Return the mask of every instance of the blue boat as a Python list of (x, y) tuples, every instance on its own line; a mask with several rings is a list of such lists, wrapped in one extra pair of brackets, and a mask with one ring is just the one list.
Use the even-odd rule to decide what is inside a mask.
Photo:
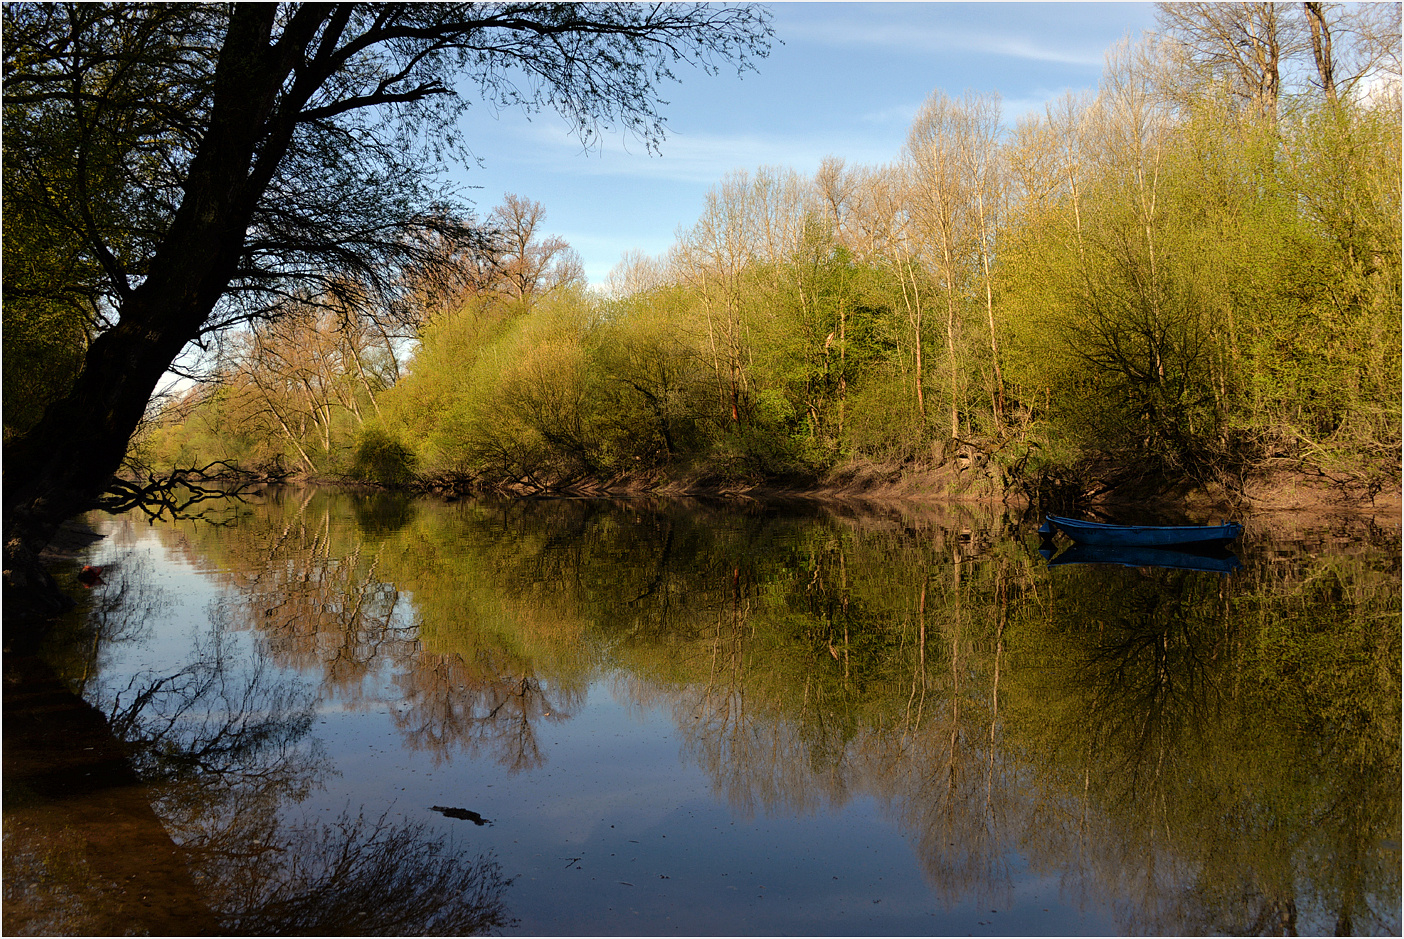
[(1242, 526), (1236, 523), (1226, 522), (1216, 526), (1173, 526), (1117, 525), (1085, 521), (1049, 515), (1038, 532), (1046, 538), (1051, 538), (1055, 531), (1061, 531), (1076, 543), (1084, 545), (1131, 547), (1158, 547), (1178, 545), (1225, 544), (1236, 539), (1242, 533)]

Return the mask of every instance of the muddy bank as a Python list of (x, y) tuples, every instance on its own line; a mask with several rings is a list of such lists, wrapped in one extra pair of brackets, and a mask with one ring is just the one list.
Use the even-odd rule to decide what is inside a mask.
[[(66, 686), (36, 651), (44, 631), (36, 629), (8, 631), (3, 666), (4, 933), (8, 935), (88, 934), (217, 935), (220, 926), (190, 877), (187, 861), (152, 809), (150, 792), (133, 771), (123, 745), (112, 733), (105, 717)], [(66, 522), (39, 556), (61, 587), (72, 593), (82, 589), (75, 581), (77, 553), (103, 538), (79, 518)]]
[[(1282, 469), (1250, 476), (1229, 486), (1155, 477), (1125, 478), (1112, 467), (1100, 472), (1090, 469), (1077, 491), (1068, 491), (1043, 508), (1115, 512), (1118, 508), (1156, 504), (1194, 516), (1216, 513), (1247, 514), (1294, 512), (1324, 516), (1362, 515), (1398, 524), (1402, 504), (1399, 478), (1386, 487), (1372, 486), (1362, 478), (1296, 469)], [(987, 469), (953, 462), (934, 467), (899, 467), (877, 464), (852, 464), (836, 469), (819, 480), (754, 482), (704, 478), (641, 476), (577, 482), (555, 491), (578, 496), (647, 493), (683, 496), (805, 499), (889, 503), (1001, 504), (1016, 509), (1031, 508), (1036, 503), (1026, 491), (1008, 485)], [(530, 493), (510, 487), (493, 487), (498, 491), (521, 495)]]
[(1364, 477), (1292, 467), (1255, 473), (1227, 485), (1135, 475), (1116, 465), (1083, 467), (1051, 493), (1036, 494), (1033, 486), (1003, 478), (990, 465), (956, 460), (941, 465), (849, 463), (816, 478), (754, 480), (694, 472), (654, 472), (531, 483), (464, 478), (425, 480), (407, 487), (387, 487), (361, 481), (329, 478), (294, 480), (303, 484), (370, 490), (400, 489), (453, 501), (480, 492), (513, 497), (626, 497), (646, 495), (700, 498), (782, 499), (879, 504), (998, 504), (1013, 509), (1113, 514), (1128, 508), (1158, 507), (1167, 515), (1194, 520), (1250, 514), (1299, 513), (1320, 517), (1359, 516), (1397, 527), (1402, 509), (1401, 482), (1397, 476), (1383, 486)]

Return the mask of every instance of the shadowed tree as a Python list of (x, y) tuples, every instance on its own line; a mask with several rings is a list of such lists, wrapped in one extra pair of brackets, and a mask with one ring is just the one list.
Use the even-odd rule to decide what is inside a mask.
[(746, 64), (768, 51), (768, 15), (752, 8), (693, 4), (460, 4), (10, 5), (4, 9), (5, 203), (31, 213), (30, 229), (50, 232), (99, 268), (95, 335), (70, 386), (28, 431), (5, 444), (4, 513), (6, 588), (15, 599), (55, 593), (33, 560), (62, 519), (88, 507), (116, 472), (154, 388), (182, 351), (239, 322), (278, 315), (283, 298), (355, 283), (358, 294), (384, 302), (395, 295), (399, 268), (426, 259), (414, 232), (435, 232), (457, 242), (472, 237), (437, 180), (446, 160), (463, 154), (454, 127), (468, 100), (454, 89), (474, 87), (494, 105), (555, 109), (573, 121), (588, 144), (601, 124), (622, 125), (655, 147), (665, 135), (657, 89), (680, 61), (714, 73), (720, 63)]

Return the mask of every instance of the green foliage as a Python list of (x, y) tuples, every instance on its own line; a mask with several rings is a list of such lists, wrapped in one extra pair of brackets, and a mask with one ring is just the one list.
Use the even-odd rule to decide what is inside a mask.
[(583, 317), (588, 313), (578, 302), (547, 303), (519, 319), (475, 369), (475, 390), (467, 444), (478, 464), (517, 480), (569, 479), (598, 473), (604, 469), (595, 413), (592, 376), (587, 372)]
[(610, 303), (601, 313), (600, 321), (587, 337), (589, 360), (600, 376), (597, 389), (605, 462), (621, 470), (665, 468), (688, 461), (705, 450), (710, 430), (721, 421), (706, 364), (704, 340), (691, 316), (690, 298), (684, 290), (671, 287)]
[(235, 388), (226, 386), (192, 392), (183, 402), (167, 410), (145, 436), (146, 458), (156, 470), (204, 466), (217, 460), (254, 471), (283, 471), (297, 465), (297, 455), (275, 431), (260, 421), (250, 420)]
[(1398, 448), (1398, 240), (1398, 196), (1385, 180), (1397, 177), (1397, 140), (1377, 128), (1398, 126), (1398, 109), (1315, 109), (1291, 116), (1275, 128), (1235, 123), (1220, 112), (1196, 111), (1168, 131), (1155, 167), (1155, 214), (1142, 211), (1138, 175), (1099, 174), (1072, 200), (1018, 218), (1004, 262), (1006, 312), (1011, 331), (1010, 372), (1022, 395), (1064, 440), (1123, 459), (1146, 460), (1172, 473), (1206, 474), (1282, 455), (1328, 462), (1333, 453), (1353, 464)]
[(22, 433), (37, 422), (46, 404), (62, 396), (69, 388), (81, 368), (88, 341), (88, 317), (83, 311), (44, 302), (26, 303), (10, 293), (11, 277), (18, 281), (21, 275), (13, 275), (7, 259), (6, 288), (4, 303), (5, 366), (4, 373), (4, 433), (6, 437)]
[(1152, 70), (1128, 60), (1115, 63), (1098, 98), (1022, 128), (1001, 143), (1005, 178), (992, 178), (993, 156), (962, 136), (972, 103), (944, 101), (946, 120), (912, 160), (944, 160), (935, 175), (916, 165), (850, 173), (831, 163), (811, 184), (776, 168), (730, 175), (710, 194), (704, 214), (666, 263), (638, 263), (629, 292), (605, 300), (567, 281), (528, 293), (479, 285), (476, 293), (434, 306), (399, 384), (388, 374), (358, 399), (342, 394), (343, 410), (292, 433), (245, 407), (228, 425), (286, 437), (283, 458), (322, 469), (347, 466), (364, 405), (375, 403), (385, 432), (411, 449), (416, 473), (541, 489), (632, 474), (738, 481), (812, 480), (847, 461), (904, 464), (976, 458), (1007, 485), (1034, 495), (1072, 487), (1088, 463), (1112, 463), (1165, 478), (1230, 483), (1279, 459), (1362, 475), (1379, 487), (1397, 476), (1400, 439), (1400, 112), (1397, 94), (1334, 104), (1295, 98), (1275, 123), (1246, 119), (1220, 95), (1159, 88)]
[(369, 428), (360, 434), (350, 475), (354, 478), (394, 487), (404, 486), (413, 480), (415, 456), (407, 446), (378, 428)]
[(469, 303), (457, 312), (436, 318), (422, 331), (405, 376), (380, 399), (386, 424), (413, 448), (420, 471), (429, 476), (472, 473), (461, 446), (467, 424), (466, 404), (475, 391), (471, 375), (483, 351), (505, 327), (505, 314), (485, 303)]
[(30, 428), (38, 420), (46, 404), (67, 392), (82, 365), (96, 315), (98, 267), (84, 255), (80, 240), (56, 219), (46, 205), (18, 198), (20, 167), (7, 147), (4, 160), (3, 323), (5, 352), (4, 387), (4, 434), (7, 439)]

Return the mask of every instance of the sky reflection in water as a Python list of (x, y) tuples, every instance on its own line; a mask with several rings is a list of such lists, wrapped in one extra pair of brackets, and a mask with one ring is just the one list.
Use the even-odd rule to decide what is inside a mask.
[[(357, 917), (378, 917), (402, 933), (491, 927), (526, 934), (1022, 934), (1189, 933), (1294, 928), (1304, 934), (1399, 932), (1399, 534), (1283, 532), (1249, 524), (1236, 573), (1077, 565), (1049, 570), (1032, 528), (978, 512), (858, 514), (791, 508), (562, 501), (444, 503), (286, 489), (238, 510), (232, 527), (113, 520), (95, 558), (143, 579), (162, 599), (102, 648), (87, 694), (138, 743), (138, 763), (157, 784), (158, 811), (191, 856), (226, 923), (247, 932), (354, 929)], [(337, 920), (309, 920), (305, 902), (349, 845), (362, 853)], [(480, 814), (487, 825), (433, 811), (436, 805)]]

